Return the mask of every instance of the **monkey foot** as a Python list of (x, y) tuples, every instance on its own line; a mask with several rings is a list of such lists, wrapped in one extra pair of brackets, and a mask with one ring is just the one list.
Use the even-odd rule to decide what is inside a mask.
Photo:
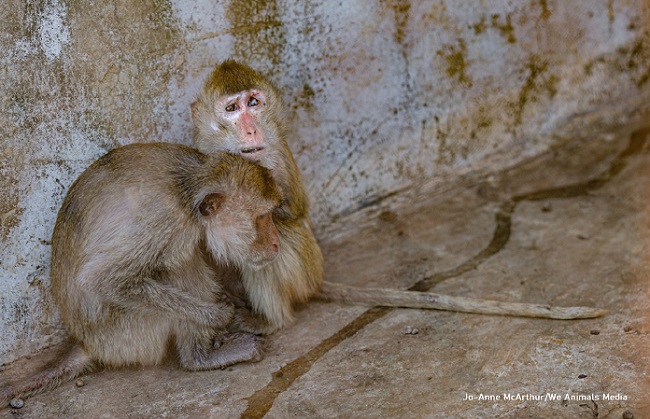
[(236, 332), (234, 333), (223, 333), (215, 337), (214, 346), (216, 352), (221, 354), (227, 358), (230, 358), (230, 354), (236, 354), (237, 360), (233, 359), (234, 362), (228, 362), (231, 364), (242, 362), (258, 362), (262, 360), (264, 356), (264, 346), (265, 340), (263, 337), (247, 333)]

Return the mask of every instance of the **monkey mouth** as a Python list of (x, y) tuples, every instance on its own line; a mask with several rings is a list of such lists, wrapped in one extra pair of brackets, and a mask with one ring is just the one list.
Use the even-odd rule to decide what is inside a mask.
[(254, 154), (260, 152), (264, 150), (264, 147), (251, 147), (249, 148), (244, 148), (239, 151), (243, 154)]

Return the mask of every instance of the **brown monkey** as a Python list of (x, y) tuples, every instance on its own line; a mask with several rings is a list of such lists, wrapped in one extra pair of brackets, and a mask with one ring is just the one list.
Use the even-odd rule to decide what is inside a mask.
[[(207, 262), (205, 251), (221, 263), (253, 270), (261, 268), (278, 256), (279, 239), (270, 214), (280, 203), (280, 195), (268, 170), (243, 158), (225, 153), (205, 154), (181, 145), (159, 143), (129, 145), (115, 149), (94, 162), (72, 185), (59, 212), (52, 238), (51, 289), (65, 325), (76, 342), (63, 358), (22, 386), (0, 392), (0, 398), (24, 397), (53, 387), (95, 367), (116, 367), (128, 365), (155, 365), (163, 360), (169, 341), (173, 342), (181, 367), (190, 370), (214, 369), (245, 361), (259, 361), (262, 357), (262, 339), (248, 333), (225, 334), (223, 330), (233, 318), (233, 305), (225, 299), (216, 273)], [(218, 333), (222, 338), (213, 345)]]
[(311, 222), (308, 215), (309, 204), (299, 171), (287, 142), (284, 108), (276, 89), (263, 77), (248, 67), (229, 59), (218, 67), (207, 81), (199, 97), (192, 105), (192, 113), (195, 126), (195, 147), (206, 153), (225, 151), (251, 159), (270, 169), (282, 195), (282, 203), (272, 214), (280, 237), (281, 251), (276, 259), (261, 269), (253, 270), (246, 266), (241, 267), (241, 284), (255, 312), (263, 314), (265, 321), (248, 331), (270, 333), (292, 321), (294, 304), (307, 302), (321, 287), (323, 280), (323, 262), (321, 252), (312, 232)]
[(440, 309), (456, 311), (565, 319), (595, 317), (602, 315), (605, 311), (586, 308), (565, 308), (470, 299), (433, 294), (381, 289), (360, 289), (332, 283), (323, 283), (322, 256), (313, 234), (308, 214), (308, 201), (297, 166), (287, 143), (286, 113), (279, 93), (269, 81), (248, 66), (232, 60), (226, 60), (213, 71), (206, 81), (197, 99), (191, 106), (194, 129), (194, 145), (205, 153), (228, 151), (256, 161), (271, 170), (283, 196), (282, 205), (272, 213), (280, 236), (281, 248), (279, 257), (263, 269), (255, 271), (245, 268), (241, 270), (242, 284), (255, 312), (263, 315), (271, 325), (258, 331), (268, 332), (286, 325), (292, 318), (293, 304), (307, 301), (312, 295), (322, 299), (387, 306)]

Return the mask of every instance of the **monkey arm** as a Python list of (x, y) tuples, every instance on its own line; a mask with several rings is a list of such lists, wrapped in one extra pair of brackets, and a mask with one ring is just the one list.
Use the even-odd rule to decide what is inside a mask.
[(599, 317), (607, 313), (606, 310), (587, 307), (561, 307), (545, 305), (507, 302), (451, 296), (431, 293), (386, 289), (358, 288), (329, 282), (325, 282), (321, 290), (315, 297), (323, 300), (393, 307), (432, 309), (471, 313), (489, 314), (558, 319), (582, 319)]
[(126, 309), (157, 311), (178, 318), (185, 318), (197, 323), (219, 328), (223, 327), (231, 321), (234, 313), (234, 306), (224, 300), (212, 302), (204, 301), (176, 287), (161, 282), (149, 277), (138, 277), (120, 281), (117, 287), (109, 285), (103, 295), (109, 296), (109, 302)]

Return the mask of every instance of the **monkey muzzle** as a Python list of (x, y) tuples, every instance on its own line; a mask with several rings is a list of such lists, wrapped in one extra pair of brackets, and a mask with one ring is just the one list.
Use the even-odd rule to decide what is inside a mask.
[(264, 147), (252, 147), (248, 148), (244, 148), (240, 149), (240, 153), (243, 154), (255, 154), (264, 150)]

